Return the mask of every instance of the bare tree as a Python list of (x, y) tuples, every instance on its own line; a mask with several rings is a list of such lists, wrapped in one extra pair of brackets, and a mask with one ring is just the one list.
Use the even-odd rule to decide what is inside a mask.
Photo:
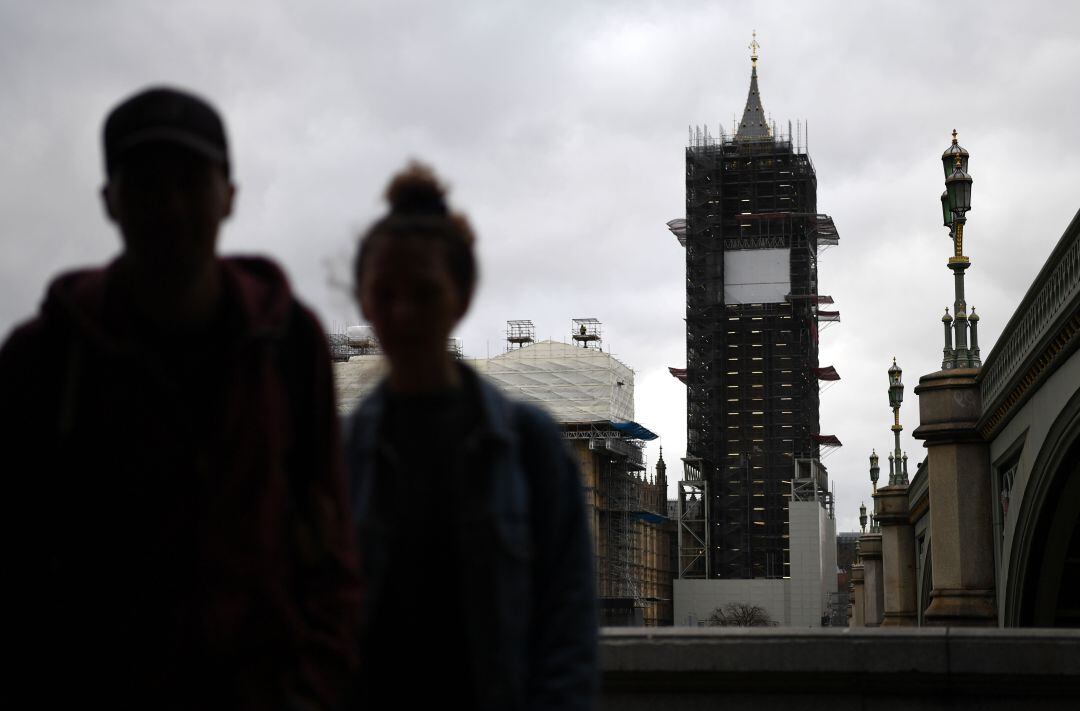
[(747, 603), (733, 602), (716, 608), (707, 620), (709, 626), (761, 627), (768, 626), (776, 626), (778, 623), (772, 619), (767, 610), (760, 606)]

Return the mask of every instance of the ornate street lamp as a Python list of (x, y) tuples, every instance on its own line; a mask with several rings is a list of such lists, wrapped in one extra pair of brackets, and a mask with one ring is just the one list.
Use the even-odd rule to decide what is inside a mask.
[(944, 175), (947, 179), (953, 171), (956, 159), (959, 159), (961, 163), (960, 167), (966, 174), (968, 167), (969, 153), (958, 144), (957, 131), (953, 128), (952, 135), (952, 143), (942, 155), (942, 159)]
[(874, 492), (876, 492), (876, 488), (879, 477), (880, 468), (879, 465), (879, 458), (876, 454), (876, 450), (872, 450), (872, 454), (870, 456), (870, 477)]
[(893, 362), (888, 370), (889, 384), (888, 392), (889, 396), (890, 407), (897, 413), (903, 401), (903, 396), (904, 386), (901, 380), (902, 370), (898, 365), (894, 356)]
[(952, 135), (952, 144), (942, 153), (942, 160), (944, 175), (946, 179), (953, 173), (956, 160), (960, 159), (960, 167), (962, 171), (966, 173), (968, 168), (969, 153), (958, 144), (957, 131), (953, 128)]
[[(942, 155), (946, 191), (941, 196), (944, 227), (949, 228), (955, 251), (946, 264), (954, 272), (954, 306), (951, 324), (946, 320), (946, 345), (942, 365), (943, 369), (980, 367), (976, 332), (972, 333), (971, 346), (968, 345), (968, 318), (964, 290), (964, 272), (970, 265), (970, 260), (963, 254), (963, 236), (966, 214), (971, 208), (971, 190), (973, 181), (968, 171), (969, 153), (958, 144), (957, 133), (954, 128), (952, 142)], [(955, 348), (948, 332), (950, 324), (955, 337)]]
[(971, 208), (971, 191), (973, 180), (962, 168), (962, 160), (958, 155), (955, 159), (953, 172), (946, 179), (946, 190), (949, 208), (953, 215), (955, 253), (953, 259), (967, 261), (967, 259), (963, 254), (963, 227), (966, 220), (966, 214)]
[(904, 386), (902, 382), (902, 370), (894, 357), (893, 362), (888, 371), (889, 386), (888, 390), (889, 402), (894, 414), (894, 422), (891, 428), (894, 435), (894, 451), (889, 455), (890, 465), (889, 485), (908, 485), (908, 474), (906, 464), (906, 456), (902, 455), (900, 447), (900, 433), (903, 429), (899, 419), (899, 413), (903, 400)]
[(865, 503), (861, 503), (860, 507), (860, 511), (859, 520), (862, 534), (866, 532), (867, 516), (867, 511)]

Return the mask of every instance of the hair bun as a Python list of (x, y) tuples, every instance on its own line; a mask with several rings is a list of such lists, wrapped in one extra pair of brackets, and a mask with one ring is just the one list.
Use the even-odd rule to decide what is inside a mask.
[(430, 168), (417, 162), (412, 162), (406, 169), (394, 177), (386, 191), (386, 197), (390, 204), (392, 214), (401, 215), (430, 216), (444, 216), (448, 215), (444, 189)]

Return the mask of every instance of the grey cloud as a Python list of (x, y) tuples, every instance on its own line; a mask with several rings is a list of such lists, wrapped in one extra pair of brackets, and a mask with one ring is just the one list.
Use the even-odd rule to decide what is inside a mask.
[(118, 245), (95, 197), (101, 174), (97, 132), (104, 113), (117, 99), (143, 85), (163, 81), (191, 86), (217, 102), (227, 116), (241, 190), (237, 213), (222, 239), (227, 251), (266, 251), (283, 260), (299, 292), (331, 323), (355, 320), (347, 295), (328, 282), (327, 260), (346, 281), (355, 235), (382, 210), (379, 196), (389, 175), (412, 156), (430, 161), (453, 184), (452, 198), (478, 227), (484, 279), (475, 308), (458, 330), (471, 356), (500, 351), (506, 318), (533, 318), (542, 335), (563, 336), (573, 315), (602, 317), (615, 354), (638, 372), (638, 417), (663, 436), (668, 463), (675, 469), (686, 437), (681, 388), (665, 367), (683, 364), (683, 254), (663, 224), (683, 212), (683, 152), (687, 124), (729, 125), (747, 97), (749, 31), (758, 30), (763, 105), (781, 127), (790, 119), (807, 122), (819, 183), (819, 209), (835, 217), (842, 243), (822, 256), (821, 291), (835, 296), (844, 321), (822, 332), (822, 363), (834, 363), (845, 379), (822, 395), (822, 427), (847, 445), (826, 460), (836, 486), (841, 528), (854, 528), (858, 502), (869, 498), (865, 456), (890, 446), (884, 372), (894, 354), (905, 368), (904, 447), (918, 460), (914, 384), (940, 359), (940, 314), (951, 299), (947, 244), (936, 204), (942, 185), (939, 157), (954, 126), (973, 155), (974, 208), (969, 224), (970, 300), (979, 307), (985, 353), (1077, 207), (1079, 137), (1069, 122), (1080, 113), (1076, 66), (1080, 66), (1080, 8), (1059, 3), (649, 3), (406, 2), (366, 3), (77, 3), (0, 1), (0, 130), (11, 146), (0, 167), (0, 324), (4, 330), (33, 311), (49, 276), (71, 265), (106, 260)]

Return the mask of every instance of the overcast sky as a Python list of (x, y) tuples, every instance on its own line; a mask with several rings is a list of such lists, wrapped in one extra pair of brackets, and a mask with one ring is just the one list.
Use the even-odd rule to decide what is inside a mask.
[(428, 161), (452, 184), (452, 203), (469, 214), (479, 235), (483, 279), (473, 310), (457, 331), (469, 357), (501, 352), (507, 319), (533, 319), (540, 337), (566, 338), (573, 317), (592, 316), (603, 321), (605, 348), (636, 370), (637, 419), (661, 435), (671, 472), (685, 449), (685, 391), (666, 368), (685, 365), (684, 254), (664, 224), (684, 214), (684, 151), (688, 125), (730, 126), (747, 99), (750, 31), (757, 29), (761, 97), (776, 123), (805, 121), (818, 178), (818, 209), (834, 217), (841, 241), (820, 259), (820, 292), (834, 296), (843, 321), (822, 330), (821, 365), (834, 364), (844, 380), (822, 393), (821, 427), (846, 445), (825, 460), (836, 489), (840, 530), (854, 530), (860, 500), (870, 503), (867, 454), (892, 449), (885, 372), (894, 354), (904, 369), (903, 445), (915, 462), (925, 450), (909, 436), (917, 424), (916, 380), (940, 366), (942, 310), (953, 301), (947, 234), (940, 221), (941, 162), (954, 126), (972, 156), (973, 206), (965, 233), (968, 299), (979, 311), (983, 354), (987, 353), (1080, 203), (1080, 4), (1059, 2), (471, 2), (68, 2), (0, 0), (0, 134), (5, 145), (0, 166), (0, 332), (34, 312), (49, 278), (65, 268), (106, 261), (119, 245), (99, 206), (101, 121), (112, 104), (145, 84), (168, 83), (195, 89), (223, 110), (230, 134), (240, 201), (222, 239), (223, 252), (269, 252), (285, 265), (297, 290), (332, 327), (358, 322), (356, 312), (343, 288), (356, 234), (381, 211), (380, 193), (389, 175), (413, 157)]

